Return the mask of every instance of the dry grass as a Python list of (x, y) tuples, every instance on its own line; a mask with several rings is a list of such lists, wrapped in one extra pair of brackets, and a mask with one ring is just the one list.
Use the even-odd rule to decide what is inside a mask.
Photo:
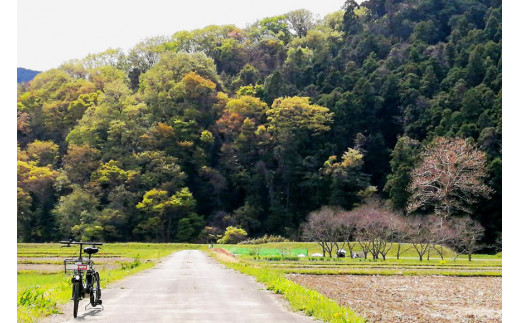
[(240, 260), (235, 257), (230, 251), (220, 248), (214, 248), (210, 250), (214, 253), (217, 259), (218, 260), (222, 262), (238, 263)]

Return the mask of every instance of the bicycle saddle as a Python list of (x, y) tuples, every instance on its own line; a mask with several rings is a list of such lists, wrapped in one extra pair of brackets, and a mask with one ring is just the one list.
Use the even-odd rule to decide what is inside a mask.
[(86, 247), (83, 249), (85, 253), (89, 254), (89, 255), (97, 253), (100, 250), (96, 247)]

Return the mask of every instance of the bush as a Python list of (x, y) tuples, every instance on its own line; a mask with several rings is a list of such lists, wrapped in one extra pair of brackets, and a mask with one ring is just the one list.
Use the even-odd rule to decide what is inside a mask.
[(274, 236), (266, 234), (262, 237), (250, 239), (245, 240), (240, 242), (239, 244), (262, 244), (274, 242), (289, 242), (289, 240), (281, 236)]
[(216, 242), (219, 244), (236, 244), (246, 239), (247, 233), (244, 229), (239, 228), (231, 226), (229, 226), (228, 228), (227, 226), (225, 233), (223, 237)]

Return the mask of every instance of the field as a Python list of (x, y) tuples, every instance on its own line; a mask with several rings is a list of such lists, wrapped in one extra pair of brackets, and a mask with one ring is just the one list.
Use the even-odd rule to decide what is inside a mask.
[[(419, 261), (417, 255), (409, 244), (400, 247), (406, 251), (396, 260), (396, 247), (391, 248), (386, 260), (378, 259), (371, 259), (370, 254), (366, 259), (360, 258), (353, 259), (349, 257), (344, 258), (314, 257), (299, 257), (295, 255), (306, 249), (309, 255), (322, 252), (317, 243), (290, 242), (286, 243), (271, 243), (259, 245), (221, 245), (217, 247), (226, 249), (235, 254), (239, 250), (241, 261), (254, 265), (280, 270), (287, 274), (343, 275), (347, 274), (358, 275), (402, 275), (406, 276), (425, 275), (502, 277), (502, 265), (501, 254), (495, 255), (474, 255), (472, 261), (468, 261), (467, 256), (461, 255), (454, 261), (452, 257), (453, 253), (447, 249), (443, 261), (436, 252), (432, 250), (430, 260)], [(286, 256), (282, 256), (279, 252), (273, 252), (269, 255), (262, 255), (262, 250), (285, 250)], [(291, 250), (298, 250), (292, 253)]]
[[(464, 254), (453, 261), (453, 252), (447, 250), (443, 261), (435, 251), (431, 251), (430, 260), (419, 261), (417, 255), (409, 244), (403, 246), (407, 251), (396, 260), (396, 248), (392, 249), (386, 260), (378, 259), (363, 259), (316, 257), (297, 257), (289, 249), (308, 249), (308, 254), (322, 252), (316, 243), (272, 243), (262, 245), (234, 245), (224, 246), (226, 250), (239, 252), (230, 267), (247, 273), (246, 267), (255, 275), (254, 271), (283, 274), (286, 279), (323, 295), (339, 306), (371, 322), (449, 322), (458, 321), (481, 322), (501, 322), (501, 309), (502, 255), (474, 255), (471, 262)], [(262, 255), (258, 249), (285, 249), (282, 254), (270, 251), (271, 255)], [(320, 317), (325, 321), (335, 321), (335, 316)], [(229, 256), (222, 261), (230, 261)]]
[[(322, 252), (317, 243), (288, 242), (256, 245), (214, 245), (227, 250), (212, 255), (231, 268), (254, 277), (275, 292), (284, 295), (293, 308), (327, 322), (364, 322), (364, 318), (373, 322), (396, 321), (453, 321), (492, 322), (501, 320), (501, 290), (502, 262), (501, 255), (473, 255), (473, 261), (468, 261), (467, 256), (460, 256), (454, 262), (451, 251), (447, 250), (443, 261), (433, 250), (428, 260), (419, 261), (417, 255), (409, 245), (401, 246), (405, 251), (397, 260), (395, 247), (389, 254), (386, 260), (339, 258), (298, 256)], [(70, 298), (70, 274), (63, 274), (63, 259), (73, 257), (78, 248), (60, 248), (60, 244), (18, 244), (17, 254), (18, 258), (17, 293), (19, 322), (33, 322), (44, 316), (59, 312), (60, 306)], [(176, 250), (189, 249), (208, 250), (206, 245), (176, 244), (116, 243), (103, 245), (99, 253), (95, 255), (96, 267), (101, 273), (102, 287), (109, 283), (153, 266), (163, 257)]]
[[(79, 246), (73, 246), (69, 248), (60, 248), (60, 244), (17, 244), (17, 316), (19, 322), (33, 322), (44, 316), (55, 313), (59, 313), (59, 306), (67, 301), (71, 295), (70, 274), (63, 273), (63, 259), (77, 257)], [(96, 268), (100, 273), (102, 287), (109, 283), (153, 266), (163, 257), (176, 250), (201, 248), (203, 245), (172, 244), (120, 243), (102, 245), (99, 253), (94, 256)]]
[(297, 275), (289, 275), (289, 279), (303, 286), (313, 289), (330, 298), (336, 300), (339, 304), (350, 308), (371, 322), (501, 322), (501, 287), (502, 277), (454, 277), (432, 276), (402, 276), (340, 275), (331, 276), (323, 275)]

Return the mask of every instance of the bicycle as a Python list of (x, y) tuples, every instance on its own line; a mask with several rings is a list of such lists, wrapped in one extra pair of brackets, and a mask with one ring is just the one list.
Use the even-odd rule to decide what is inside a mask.
[[(100, 250), (96, 246), (104, 244), (100, 242), (76, 242), (71, 240), (69, 241), (60, 241), (61, 244), (67, 244), (61, 247), (69, 247), (72, 245), (79, 245), (79, 258), (65, 259), (64, 261), (65, 273), (72, 272), (73, 276), (71, 280), (72, 284), (72, 299), (74, 303), (73, 312), (74, 319), (77, 317), (79, 302), (82, 299), (88, 294), (90, 298), (90, 303), (86, 305), (85, 310), (89, 304), (93, 307), (99, 305), (103, 308), (101, 297), (100, 278), (99, 273), (94, 268), (94, 263), (91, 256)], [(88, 259), (83, 259), (82, 252), (88, 253)], [(90, 245), (93, 247), (85, 247), (83, 250), (83, 245)], [(85, 276), (85, 282), (83, 282), (83, 276)]]

